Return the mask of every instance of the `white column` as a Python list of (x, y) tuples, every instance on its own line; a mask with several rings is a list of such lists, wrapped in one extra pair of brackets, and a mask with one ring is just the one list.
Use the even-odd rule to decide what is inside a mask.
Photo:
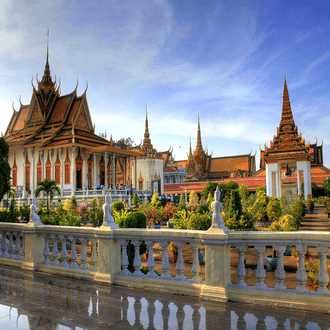
[(83, 161), (82, 176), (82, 187), (84, 191), (86, 187), (87, 174), (86, 167), (86, 154), (83, 154)]
[(75, 170), (76, 172), (75, 156), (75, 152), (76, 148), (74, 145), (72, 148), (71, 171), (71, 196), (74, 196), (75, 192), (76, 184), (76, 175)]
[(107, 190), (108, 174), (108, 155), (106, 151), (104, 154), (105, 173), (105, 176), (104, 181), (105, 179), (104, 186), (104, 190)]
[(51, 168), (51, 180), (55, 180), (55, 163), (54, 150), (53, 148), (50, 152)]
[(22, 174), (23, 172), (23, 188), (22, 197), (25, 198), (26, 198), (26, 149), (23, 149), (22, 153), (23, 159), (22, 164), (23, 170)]
[(123, 160), (123, 184), (126, 188), (127, 185), (127, 181), (126, 183), (127, 179), (127, 157), (124, 157)]
[[(307, 199), (312, 197), (311, 175), (311, 170), (310, 161), (297, 161), (296, 166), (297, 164), (297, 173), (299, 173), (299, 171), (303, 171), (304, 183), (304, 199), (307, 200)], [(300, 178), (299, 176), (299, 180), (300, 182)]]
[(134, 183), (136, 191), (138, 189), (137, 184), (137, 157), (135, 157), (135, 170), (134, 168), (135, 174), (134, 172), (135, 178)]
[(116, 159), (115, 157), (115, 153), (113, 153), (112, 162), (112, 168), (113, 166), (112, 173), (112, 177), (113, 183), (112, 188), (115, 189), (116, 189), (116, 173), (115, 175), (116, 168), (115, 163)]
[(129, 173), (129, 186), (130, 188), (132, 184), (131, 175), (132, 177), (131, 162), (131, 156), (129, 156), (129, 167), (128, 165)]
[[(64, 163), (64, 148), (61, 148), (60, 151), (61, 168), (61, 191), (63, 197), (64, 187), (65, 178)], [(43, 172), (44, 170), (44, 164), (43, 166)]]
[[(267, 196), (271, 197), (275, 197), (279, 198), (279, 173), (278, 168), (279, 170), (279, 164), (277, 163), (269, 163), (271, 164), (266, 163), (266, 192)], [(275, 183), (275, 194), (273, 194), (273, 186)], [(275, 173), (275, 180), (273, 180), (273, 173)]]
[(40, 155), (41, 161), (41, 167), (42, 165), (41, 172), (41, 181), (43, 181), (45, 177), (45, 173), (44, 170), (45, 172), (44, 166), (44, 162), (45, 164), (44, 159), (44, 151), (41, 151)]
[(93, 181), (94, 186), (93, 189), (96, 190), (97, 188), (97, 174), (96, 176), (97, 170), (97, 161), (96, 163), (97, 157), (95, 152), (94, 154), (94, 166)]
[(32, 197), (35, 189), (35, 171), (36, 173), (35, 165), (35, 161), (34, 157), (35, 153), (35, 149), (33, 146), (31, 149), (32, 158), (32, 162), (30, 170), (31, 171), (32, 168), (32, 173), (30, 172), (30, 176), (32, 183), (30, 187), (31, 187), (31, 193)]

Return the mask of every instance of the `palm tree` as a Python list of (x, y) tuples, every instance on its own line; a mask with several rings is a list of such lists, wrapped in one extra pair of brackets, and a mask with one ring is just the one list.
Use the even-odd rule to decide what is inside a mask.
[(47, 213), (49, 216), (49, 205), (55, 194), (56, 191), (60, 197), (61, 193), (61, 192), (58, 186), (57, 185), (55, 180), (45, 179), (45, 180), (38, 182), (38, 186), (35, 192), (35, 196), (38, 197), (41, 191), (45, 191), (47, 196)]

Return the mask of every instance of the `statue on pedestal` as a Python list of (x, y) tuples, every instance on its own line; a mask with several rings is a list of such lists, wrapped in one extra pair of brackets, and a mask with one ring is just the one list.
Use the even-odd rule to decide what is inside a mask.
[(31, 225), (35, 226), (38, 225), (42, 225), (44, 224), (40, 221), (40, 217), (36, 214), (37, 210), (37, 198), (33, 196), (32, 203), (30, 206), (30, 220), (28, 224)]
[(220, 201), (221, 192), (220, 191), (218, 186), (217, 186), (214, 196), (215, 200), (211, 203), (211, 211), (213, 212), (212, 219), (212, 224), (211, 228), (219, 228), (226, 229), (228, 230), (226, 226), (224, 224), (223, 218), (221, 214), (221, 213), (223, 209), (222, 203)]
[(105, 197), (105, 202), (103, 206), (103, 223), (101, 227), (109, 227), (112, 229), (118, 229), (119, 227), (115, 224), (113, 216), (111, 215), (112, 209), (110, 203), (109, 205), (110, 199), (110, 197), (108, 193)]

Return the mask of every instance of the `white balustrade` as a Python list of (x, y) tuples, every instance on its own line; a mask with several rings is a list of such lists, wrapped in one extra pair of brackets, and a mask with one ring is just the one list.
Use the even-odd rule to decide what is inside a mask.
[(266, 272), (264, 266), (264, 261), (263, 255), (265, 251), (265, 246), (255, 246), (255, 249), (258, 255), (257, 268), (255, 274), (258, 281), (259, 282), (255, 285), (255, 289), (258, 290), (265, 290), (268, 288), (267, 287), (264, 283), (264, 281), (266, 277)]
[(79, 265), (77, 263), (77, 259), (76, 242), (76, 238), (74, 236), (70, 236), (68, 237), (71, 243), (71, 253), (70, 257), (71, 259), (71, 263), (70, 268), (75, 269), (79, 269)]
[(277, 282), (277, 283), (275, 287), (275, 291), (284, 292), (286, 291), (286, 287), (283, 283), (286, 277), (286, 273), (284, 269), (283, 259), (283, 255), (286, 247), (284, 246), (275, 246), (275, 249), (278, 255), (277, 269), (276, 270), (275, 275)]
[(144, 275), (141, 271), (140, 269), (142, 264), (141, 260), (140, 251), (140, 246), (142, 242), (139, 240), (132, 240), (132, 242), (130, 242), (134, 245), (135, 251), (133, 264), (134, 270), (132, 276), (139, 277), (143, 277)]
[(302, 294), (306, 294), (308, 293), (308, 289), (305, 285), (307, 281), (307, 276), (305, 264), (305, 257), (304, 257), (307, 251), (307, 247), (302, 245), (296, 245), (296, 251), (298, 254), (299, 260), (299, 264), (298, 269), (296, 273), (296, 277), (298, 284), (298, 285), (295, 290), (295, 293)]
[(129, 264), (129, 262), (127, 254), (127, 247), (128, 241), (126, 240), (119, 240), (119, 242), (121, 245), (122, 255), (121, 259), (121, 263), (122, 269), (120, 275), (127, 276), (131, 275), (131, 272), (127, 269)]
[(53, 234), (51, 237), (53, 245), (52, 251), (52, 255), (53, 261), (52, 259), (51, 265), (58, 266), (60, 266), (60, 262), (58, 260), (58, 255), (59, 257), (58, 250), (58, 243), (57, 245), (58, 240), (58, 236)]
[(145, 241), (146, 244), (148, 248), (148, 257), (147, 266), (149, 270), (148, 274), (145, 275), (145, 278), (157, 278), (159, 277), (157, 273), (154, 270), (156, 263), (155, 265), (155, 261), (153, 253), (153, 247), (155, 242), (153, 241)]
[(176, 242), (175, 244), (178, 250), (178, 256), (176, 264), (176, 268), (177, 272), (178, 273), (174, 279), (174, 280), (179, 281), (187, 281), (187, 279), (184, 275), (183, 273), (185, 268), (185, 266), (183, 258), (183, 248), (185, 244), (186, 243), (180, 242)]
[(199, 243), (197, 242), (194, 242), (190, 243), (190, 245), (193, 249), (193, 263), (192, 268), (193, 276), (191, 280), (190, 281), (194, 283), (199, 283), (202, 281), (200, 277), (199, 278), (200, 266), (198, 256)]
[(320, 246), (316, 248), (320, 258), (320, 264), (318, 276), (317, 278), (319, 282), (320, 286), (317, 291), (318, 294), (321, 295), (329, 296), (329, 291), (327, 288), (327, 286), (329, 282), (329, 276), (327, 272), (326, 259), (327, 254), (329, 250), (328, 246)]
[(236, 283), (236, 287), (241, 288), (239, 289), (244, 289), (248, 286), (247, 285), (244, 280), (245, 275), (246, 277), (246, 272), (244, 258), (244, 254), (246, 250), (246, 246), (244, 245), (240, 246), (236, 246), (237, 251), (238, 249), (239, 257), (237, 269), (238, 282)]
[(163, 252), (163, 255), (161, 265), (162, 273), (160, 277), (162, 279), (168, 280), (172, 280), (173, 278), (168, 272), (170, 268), (170, 265), (168, 257), (168, 251), (167, 249), (170, 243), (169, 241), (162, 241), (159, 243), (162, 248)]
[(43, 259), (42, 264), (50, 265), (51, 263), (51, 261), (49, 259), (50, 255), (49, 242), (50, 235), (48, 234), (44, 235), (43, 234), (44, 242), (44, 251), (43, 249), (44, 261)]

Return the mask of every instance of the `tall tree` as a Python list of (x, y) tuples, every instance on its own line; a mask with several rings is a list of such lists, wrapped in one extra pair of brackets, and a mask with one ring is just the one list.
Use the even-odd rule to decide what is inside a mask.
[(10, 166), (8, 162), (9, 152), (9, 147), (7, 143), (3, 137), (1, 137), (0, 140), (0, 201), (1, 201), (4, 195), (9, 191), (10, 191), (10, 174), (11, 170)]
[(49, 216), (49, 207), (50, 203), (54, 196), (56, 191), (59, 194), (57, 195), (61, 195), (61, 192), (58, 186), (57, 185), (55, 180), (45, 179), (45, 180), (38, 182), (38, 186), (35, 192), (35, 196), (38, 197), (41, 191), (45, 191), (47, 196), (47, 212)]
[(114, 142), (117, 144), (117, 145), (125, 147), (134, 147), (132, 146), (136, 145), (134, 141), (129, 137), (127, 138), (122, 138)]

